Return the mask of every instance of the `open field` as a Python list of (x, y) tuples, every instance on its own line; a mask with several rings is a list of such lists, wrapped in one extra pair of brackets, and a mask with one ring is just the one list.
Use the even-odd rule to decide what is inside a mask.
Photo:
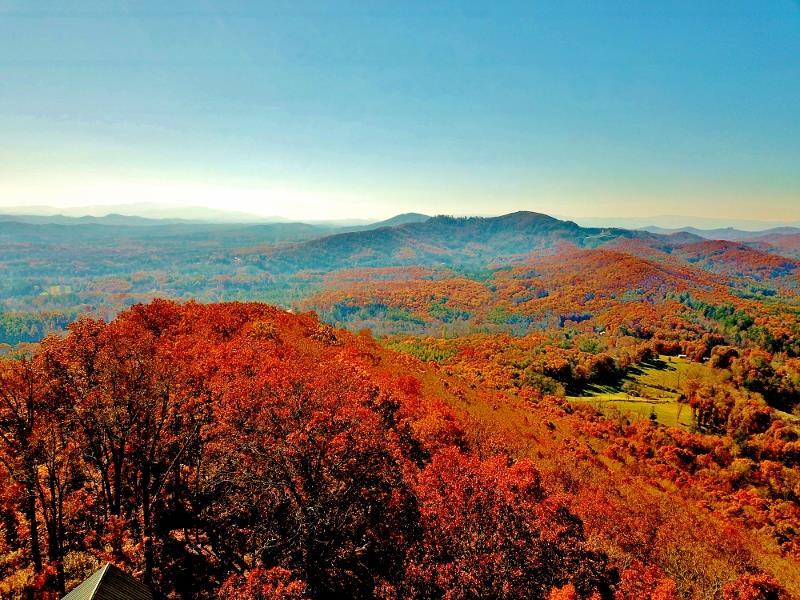
[(567, 396), (570, 401), (589, 403), (608, 415), (625, 414), (635, 419), (649, 419), (653, 414), (658, 422), (670, 426), (689, 428), (692, 424), (691, 411), (688, 405), (679, 402), (681, 384), (690, 378), (705, 379), (713, 376), (713, 372), (708, 368), (683, 358), (660, 356), (658, 360), (646, 364), (634, 370), (616, 385), (610, 386), (591, 385), (581, 396)]

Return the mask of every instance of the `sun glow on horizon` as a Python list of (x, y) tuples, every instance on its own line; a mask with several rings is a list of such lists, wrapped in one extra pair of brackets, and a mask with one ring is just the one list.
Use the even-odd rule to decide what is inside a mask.
[(527, 210), (574, 217), (642, 217), (667, 214), (792, 222), (800, 220), (800, 79), (798, 71), (800, 11), (794, 2), (657, 3), (641, 7), (623, 3), (550, 2), (470, 5), (417, 3), (325, 7), (305, 4), (235, 3), (236, 9), (178, 2), (181, 9), (146, 0), (126, 8), (79, 0), (66, 7), (13, 1), (4, 3), (0, 25), (0, 64), (4, 70), (0, 103), (0, 206), (38, 205), (73, 206), (149, 203), (203, 206), (300, 220), (350, 218), (378, 219), (405, 212), (485, 215)]

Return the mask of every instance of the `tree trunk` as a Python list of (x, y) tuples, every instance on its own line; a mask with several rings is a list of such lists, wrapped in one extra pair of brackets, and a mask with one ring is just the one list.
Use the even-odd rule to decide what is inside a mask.
[(151, 505), (150, 482), (150, 477), (149, 468), (144, 467), (142, 477), (142, 514), (144, 541), (143, 539), (144, 567), (143, 582), (148, 586), (152, 587), (154, 560), (153, 529)]
[(48, 535), (48, 559), (51, 565), (55, 565), (56, 569), (56, 589), (63, 596), (65, 593), (65, 577), (63, 559), (63, 528), (61, 516), (61, 509), (60, 493), (51, 474), (49, 487), (50, 497), (50, 522), (46, 519)]
[(31, 466), (26, 474), (25, 491), (25, 504), (24, 509), (25, 515), (29, 522), (29, 531), (31, 552), (31, 556), (35, 573), (41, 573), (43, 566), (39, 537), (38, 524), (36, 513), (36, 498), (33, 480), (33, 469)]

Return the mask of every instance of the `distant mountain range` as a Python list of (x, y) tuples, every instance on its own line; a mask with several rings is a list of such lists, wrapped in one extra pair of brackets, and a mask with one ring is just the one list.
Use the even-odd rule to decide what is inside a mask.
[(194, 243), (205, 240), (229, 248), (254, 248), (264, 253), (264, 259), (285, 272), (298, 268), (329, 269), (350, 266), (374, 266), (424, 264), (476, 264), (499, 260), (503, 261), (567, 244), (580, 248), (588, 248), (634, 241), (647, 247), (669, 252), (679, 246), (710, 240), (724, 240), (748, 244), (760, 250), (797, 257), (796, 241), (800, 228), (782, 227), (760, 232), (745, 231), (731, 228), (708, 230), (693, 228), (667, 229), (653, 226), (642, 229), (603, 227), (583, 227), (574, 222), (534, 212), (520, 211), (496, 217), (452, 217), (407, 213), (374, 223), (345, 226), (330, 222), (302, 223), (296, 222), (218, 223), (172, 218), (151, 218), (113, 213), (102, 216), (28, 215), (0, 215), (0, 241), (77, 243), (101, 240), (167, 240)]
[(705, 239), (734, 241), (753, 240), (759, 238), (764, 238), (775, 235), (792, 235), (800, 233), (800, 227), (796, 227), (786, 226), (757, 231), (752, 231), (737, 229), (732, 227), (713, 229), (701, 229), (693, 227), (686, 227), (671, 229), (654, 226), (649, 226), (641, 229), (653, 233), (667, 235), (678, 233), (689, 233)]
[(613, 216), (595, 217), (558, 217), (562, 218), (570, 218), (583, 226), (594, 226), (617, 227), (629, 229), (644, 229), (652, 227), (668, 231), (674, 231), (693, 228), (704, 231), (713, 230), (724, 230), (730, 228), (743, 231), (754, 232), (769, 230), (782, 227), (800, 227), (800, 221), (783, 220), (779, 221), (766, 221), (751, 219), (735, 219), (724, 217), (695, 217), (675, 215), (660, 215), (647, 217), (617, 217)]
[(179, 224), (200, 223), (199, 221), (191, 221), (183, 219), (163, 218), (151, 218), (113, 213), (102, 216), (68, 216), (60, 214), (56, 215), (18, 214), (0, 214), (0, 222), (14, 222), (41, 225), (104, 225), (127, 226), (155, 226)]
[[(59, 208), (51, 206), (0, 206), (0, 220), (13, 220), (31, 223), (57, 223), (61, 224), (92, 223), (123, 225), (147, 225), (173, 223), (260, 224), (269, 223), (289, 223), (298, 221), (275, 215), (265, 216), (245, 212), (196, 206), (173, 206), (154, 203), (131, 203)], [(800, 222), (751, 220), (667, 215), (648, 217), (566, 217), (555, 215), (559, 220), (572, 221), (583, 227), (630, 229), (643, 229), (653, 233), (666, 234), (678, 232), (688, 232), (707, 239), (739, 240), (769, 233), (800, 233)], [(330, 220), (318, 219), (304, 219), (303, 223), (328, 229), (355, 230), (380, 226), (392, 226), (412, 222), (424, 221), (430, 216), (411, 212), (376, 222), (362, 218), (350, 218)], [(479, 215), (488, 218), (494, 215)]]
[[(10, 221), (29, 224), (84, 225), (147, 226), (205, 224), (236, 225), (271, 224), (303, 224), (326, 230), (355, 231), (427, 220), (430, 216), (417, 213), (408, 213), (397, 215), (386, 220), (374, 222), (358, 219), (351, 219), (330, 221), (316, 220), (300, 223), (280, 217), (260, 217), (248, 214), (201, 208), (159, 209), (148, 210), (148, 205), (129, 205), (126, 212), (126, 206), (101, 206), (66, 209), (56, 209), (52, 207), (0, 207), (0, 222)], [(106, 212), (113, 208), (118, 212)]]
[(136, 204), (96, 205), (75, 207), (23, 206), (0, 207), (0, 214), (33, 217), (64, 217), (85, 218), (110, 216), (115, 217), (122, 217), (220, 223), (246, 223), (287, 222), (291, 220), (276, 216), (264, 217), (244, 212), (225, 210), (194, 206), (171, 206), (154, 203), (134, 203)]

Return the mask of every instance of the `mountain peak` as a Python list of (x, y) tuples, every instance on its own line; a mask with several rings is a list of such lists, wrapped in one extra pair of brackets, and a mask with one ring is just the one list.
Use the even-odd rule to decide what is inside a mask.
[(524, 223), (547, 223), (566, 222), (546, 214), (532, 211), (518, 211), (495, 217), (504, 221)]

